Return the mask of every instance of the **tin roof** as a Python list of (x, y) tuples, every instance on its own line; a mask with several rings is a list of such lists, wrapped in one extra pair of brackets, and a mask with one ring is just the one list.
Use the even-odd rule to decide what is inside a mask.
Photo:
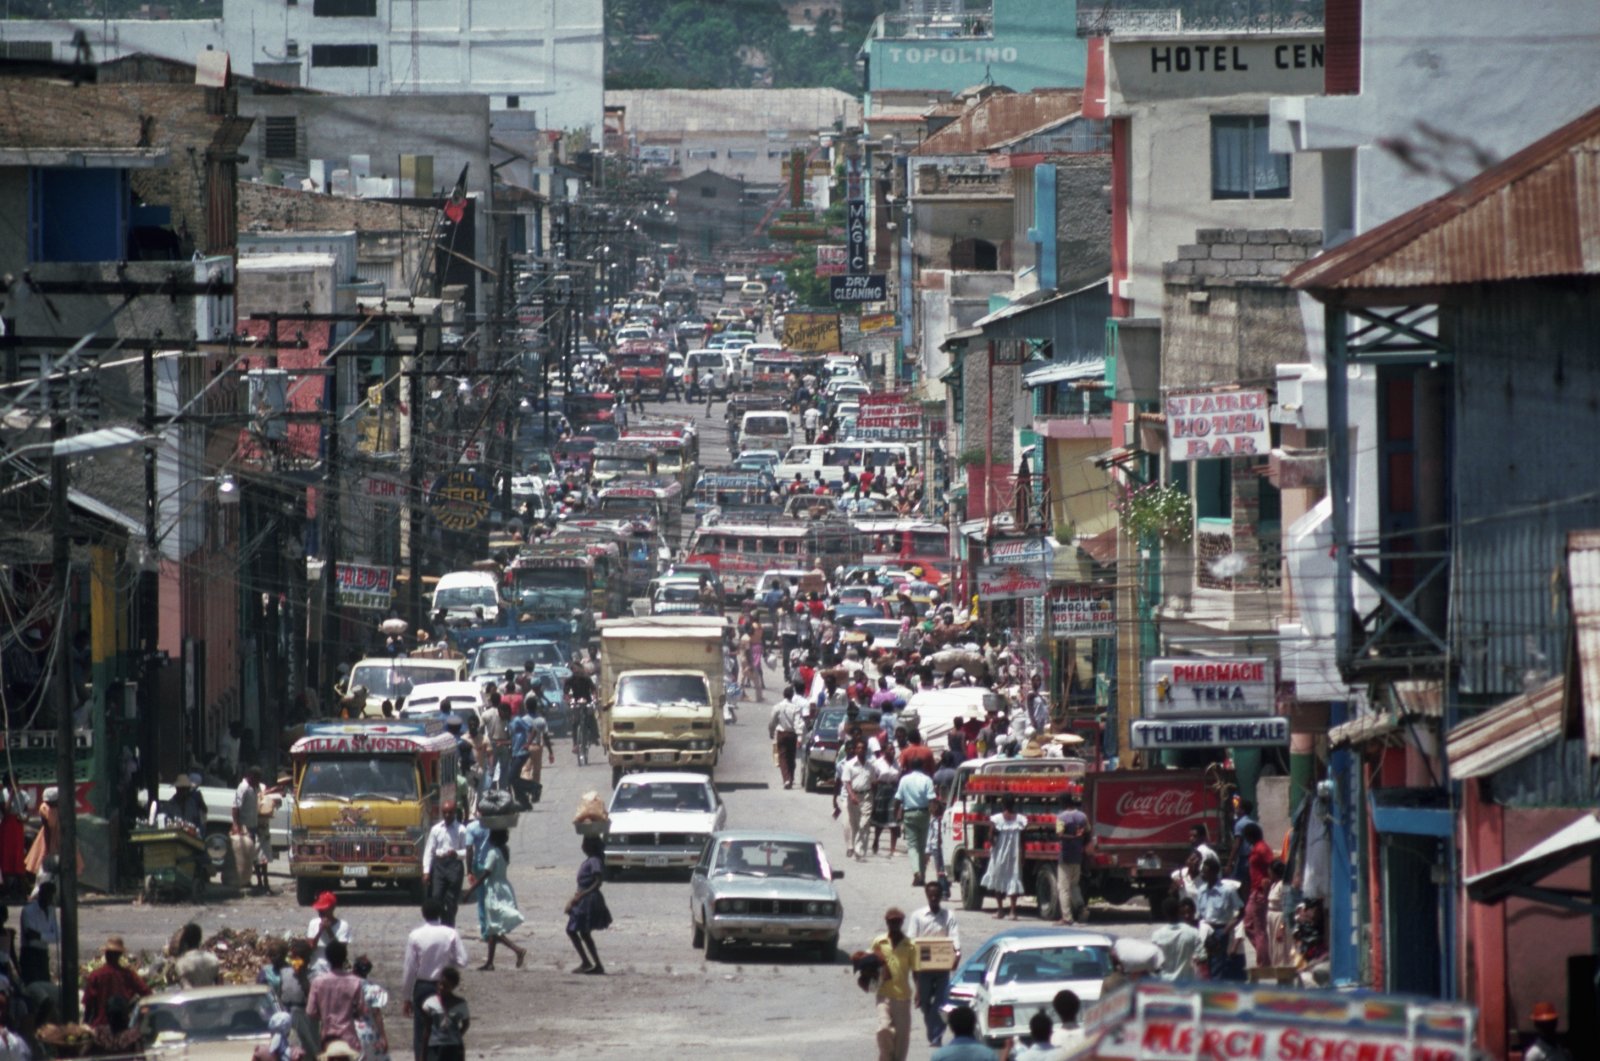
[(1076, 113), (1081, 109), (1082, 92), (1052, 89), (1023, 93), (1005, 93), (994, 95), (968, 108), (910, 152), (913, 157), (943, 156), (977, 154), (1001, 143)]
[(1565, 679), (1557, 677), (1452, 729), (1447, 736), (1446, 745), (1451, 776), (1458, 780), (1489, 775), (1558, 740), (1562, 730), (1562, 712), (1565, 696)]
[(1286, 279), (1287, 285), (1330, 300), (1361, 289), (1417, 288), (1542, 277), (1600, 274), (1600, 107), (1540, 139), (1456, 189), (1408, 211), (1294, 269)]
[[(1576, 679), (1568, 690), (1567, 719), (1581, 718), (1588, 756), (1600, 759), (1600, 530), (1569, 532), (1567, 543), (1567, 574), (1575, 647), (1569, 662)], [(1572, 710), (1581, 705), (1581, 716)]]
[(805, 88), (755, 89), (667, 89), (613, 90), (605, 92), (606, 107), (624, 106), (629, 132), (643, 134), (670, 132), (766, 132), (802, 131), (807, 133), (834, 128), (836, 121), (847, 127), (861, 124), (861, 104), (854, 96), (835, 88)]

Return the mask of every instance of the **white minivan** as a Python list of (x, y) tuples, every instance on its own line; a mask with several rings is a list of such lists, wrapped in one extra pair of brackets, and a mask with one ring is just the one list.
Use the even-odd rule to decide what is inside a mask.
[(811, 444), (792, 446), (781, 461), (772, 469), (781, 490), (798, 473), (804, 482), (812, 482), (819, 471), (823, 480), (831, 484), (842, 481), (847, 467), (859, 474), (862, 466), (869, 461), (877, 467), (892, 466), (899, 460), (911, 461), (911, 450), (905, 443), (886, 442), (841, 441), (825, 445)]
[(783, 410), (759, 410), (746, 412), (743, 416), (739, 427), (738, 452), (761, 449), (785, 450), (792, 446), (795, 437), (792, 418)]
[(499, 617), (500, 602), (495, 576), (486, 571), (466, 570), (448, 573), (440, 577), (432, 597), (432, 614), (445, 613), (446, 621), (458, 618), (476, 618), (478, 608), (482, 607), (482, 619), (487, 624), (495, 624)]

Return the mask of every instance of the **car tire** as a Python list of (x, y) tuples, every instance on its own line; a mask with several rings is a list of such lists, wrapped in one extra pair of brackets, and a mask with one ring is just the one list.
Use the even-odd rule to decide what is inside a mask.
[(975, 863), (970, 859), (964, 859), (958, 871), (962, 894), (961, 899), (963, 910), (976, 911), (981, 909), (984, 897), (984, 892)]
[(691, 914), (691, 925), (692, 929), (691, 944), (692, 949), (700, 950), (704, 949), (706, 937), (704, 931), (698, 922), (695, 922)]
[(711, 934), (707, 930), (704, 934), (704, 948), (705, 958), (708, 962), (721, 960), (724, 953), (724, 945)]
[(614, 789), (620, 782), (624, 775), (624, 769), (619, 766), (612, 767), (612, 777), (611, 784)]
[(817, 793), (820, 789), (820, 787), (817, 776), (811, 768), (808, 760), (803, 767), (802, 778), (803, 790), (809, 793)]

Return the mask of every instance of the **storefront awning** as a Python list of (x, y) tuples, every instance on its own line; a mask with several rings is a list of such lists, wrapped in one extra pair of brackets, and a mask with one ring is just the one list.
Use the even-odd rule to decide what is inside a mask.
[(1109, 279), (1101, 278), (1085, 286), (1065, 292), (1050, 290), (1031, 293), (975, 322), (973, 326), (988, 340), (1032, 340), (1049, 341), (1057, 359), (1079, 362), (1096, 357), (1103, 358), (1105, 353), (1105, 323), (1111, 309)]
[(1475, 901), (1492, 904), (1511, 897), (1521, 897), (1590, 912), (1596, 911), (1595, 897), (1591, 895), (1586, 902), (1572, 893), (1536, 887), (1537, 883), (1557, 871), (1583, 858), (1595, 858), (1600, 852), (1600, 812), (1592, 812), (1561, 829), (1514, 860), (1496, 869), (1470, 877), (1465, 882), (1469, 897)]
[(1446, 749), (1451, 777), (1459, 780), (1490, 775), (1557, 741), (1562, 733), (1562, 713), (1565, 696), (1565, 679), (1557, 677), (1454, 728), (1447, 734)]
[(1075, 380), (1103, 378), (1105, 370), (1104, 358), (1089, 361), (1064, 364), (1046, 360), (1030, 364), (1024, 371), (1022, 377), (1022, 386), (1027, 389)]

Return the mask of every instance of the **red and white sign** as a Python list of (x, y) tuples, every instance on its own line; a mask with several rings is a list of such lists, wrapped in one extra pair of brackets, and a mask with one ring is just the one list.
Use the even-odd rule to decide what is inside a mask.
[(1265, 717), (1274, 714), (1276, 706), (1276, 673), (1272, 661), (1262, 658), (1191, 658), (1155, 659), (1147, 662), (1144, 713), (1146, 718), (1206, 718), (1229, 719)]
[(847, 271), (848, 257), (847, 248), (843, 245), (817, 245), (817, 254), (815, 275), (820, 276), (844, 275)]
[(390, 605), (394, 591), (394, 570), (389, 567), (340, 563), (336, 565), (337, 591), (340, 606), (385, 611)]
[(399, 736), (371, 736), (359, 735), (312, 737), (303, 738), (293, 750), (303, 753), (411, 753), (422, 749), (422, 745), (414, 738)]
[(1270, 451), (1269, 398), (1265, 389), (1233, 392), (1169, 395), (1165, 401), (1170, 460), (1181, 461), (1267, 455)]
[(1050, 624), (1051, 636), (1059, 638), (1090, 637), (1109, 637), (1115, 635), (1116, 627), (1114, 595), (1110, 587), (1100, 587), (1089, 584), (1070, 584), (1053, 587), (1050, 592)]
[(1466, 1061), (1463, 1050), (1446, 1042), (1409, 1041), (1391, 1032), (1374, 1032), (1357, 1025), (1336, 1028), (1304, 1027), (1290, 1023), (1278, 1024), (1214, 1021), (1148, 1019), (1128, 1022), (1111, 1030), (1095, 1052), (1097, 1058), (1137, 1061), (1372, 1061)]
[(398, 500), (404, 496), (405, 490), (404, 485), (397, 481), (377, 476), (367, 476), (362, 481), (362, 491), (365, 497), (376, 500)]
[(1007, 564), (976, 564), (973, 593), (986, 600), (1013, 600), (1034, 597), (1042, 597), (1048, 590), (1049, 580), (1042, 565), (1035, 563), (1024, 566)]
[(1093, 776), (1090, 814), (1093, 833), (1100, 844), (1137, 844), (1147, 846), (1187, 846), (1192, 825), (1204, 824), (1213, 831), (1218, 825), (1220, 809), (1219, 797), (1198, 774), (1188, 777), (1113, 771)]

